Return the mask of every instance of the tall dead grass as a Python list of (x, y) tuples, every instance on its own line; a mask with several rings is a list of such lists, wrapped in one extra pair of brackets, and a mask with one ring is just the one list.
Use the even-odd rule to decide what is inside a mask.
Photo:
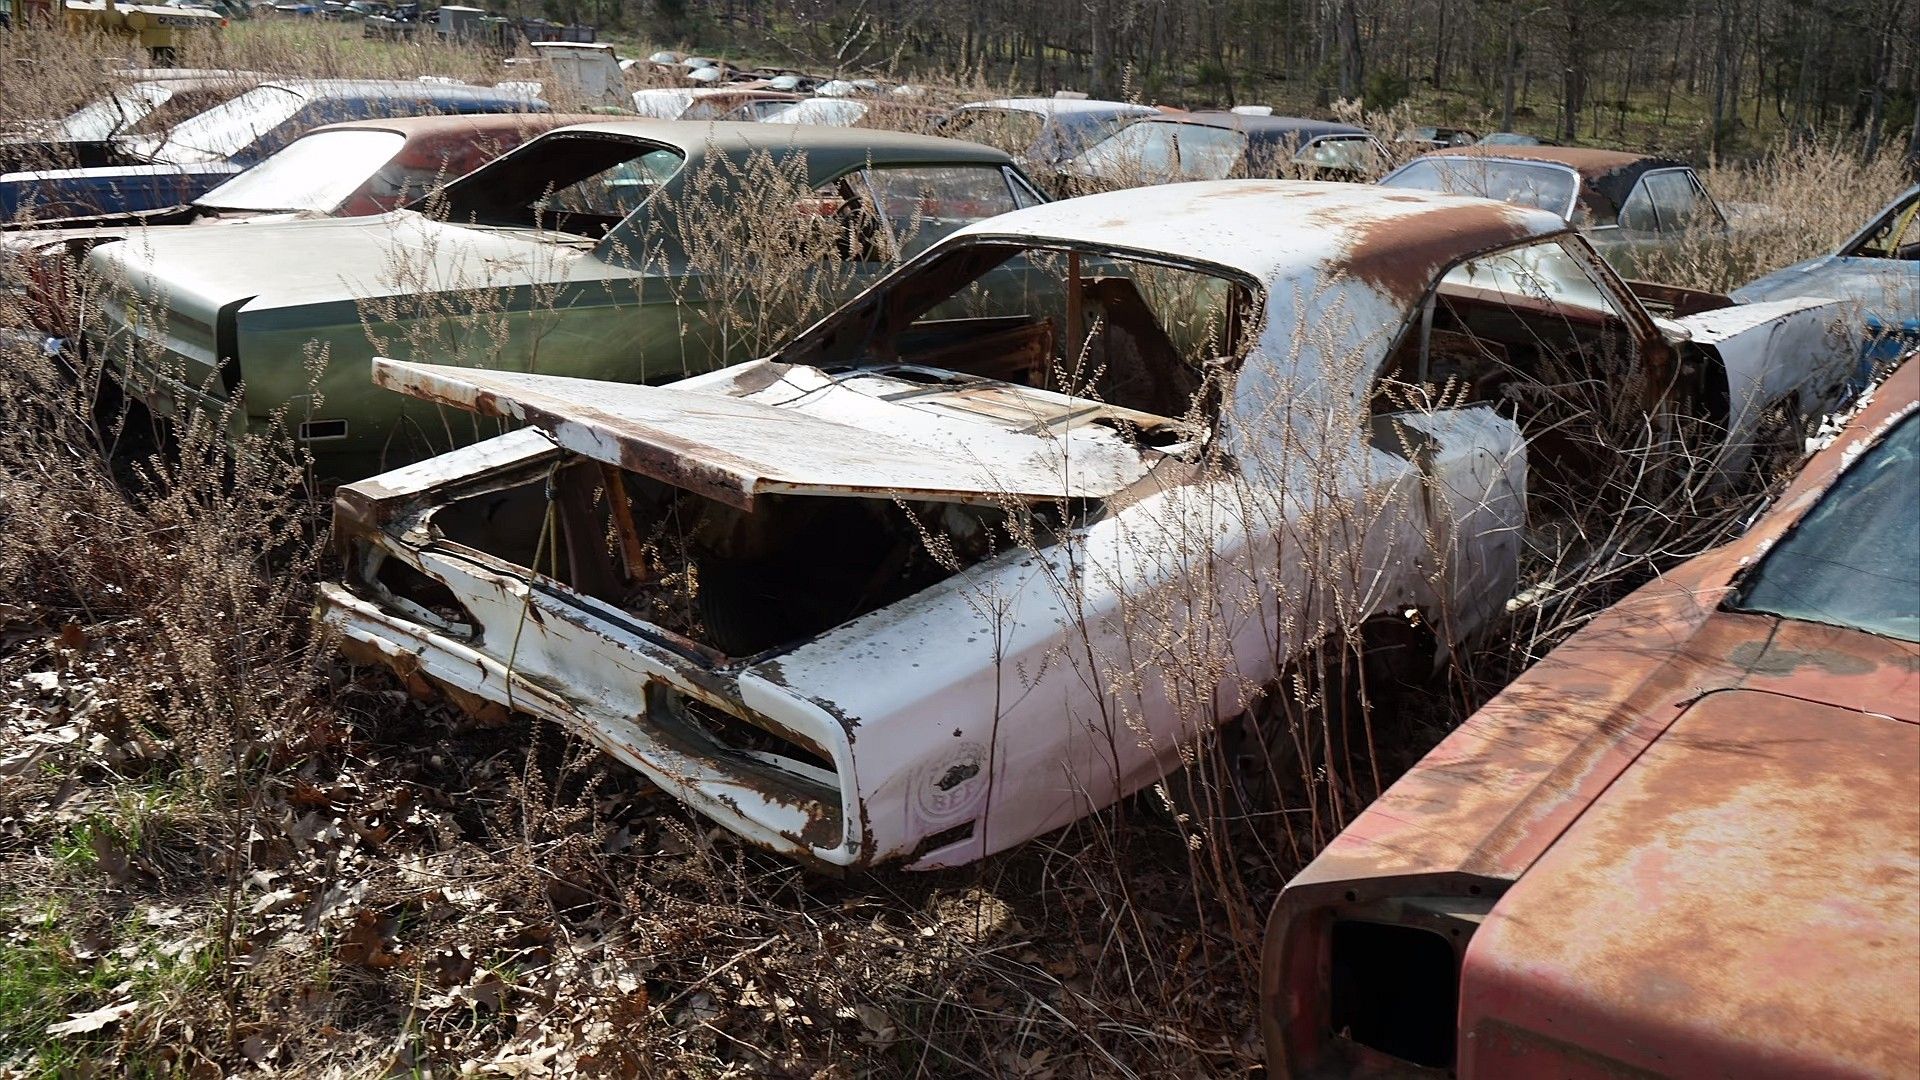
[[(1364, 572), (1374, 556), (1350, 538), (1394, 533), (1396, 503), (1309, 483), (1313, 511), (1281, 531), (1292, 594), (1263, 608), (1281, 676), (1250, 681), (1217, 624), (1247, 565), (1206, 564), (1212, 541), (1198, 532), (1161, 538), (1207, 572), (1129, 601), (1119, 650), (1083, 650), (1072, 660), (1107, 687), (1111, 737), (1137, 737), (1144, 693), (1182, 701), (1187, 769), (1142, 795), (975, 867), (914, 876), (888, 871), (829, 881), (746, 849), (574, 739), (521, 718), (498, 722), (411, 703), (385, 675), (348, 669), (308, 633), (310, 584), (327, 573), (320, 509), (301, 497), (307, 466), (282, 424), (230, 444), (222, 416), (172, 425), (160, 452), (149, 424), (97, 399), (100, 358), (59, 361), (18, 340), (0, 364), (0, 996), (0, 1067), (27, 1072), (490, 1072), (513, 1075), (1008, 1076), (1241, 1076), (1258, 1057), (1255, 990), (1260, 922), (1277, 887), (1395, 775), (1514, 673), (1649, 574), (1732, 533), (1760, 492), (1710, 483), (1702, 432), (1662, 432), (1608, 418), (1588, 433), (1610, 452), (1590, 492), (1520, 550), (1524, 595), (1457, 650), (1436, 651), (1431, 631), (1453, 613), (1385, 604)], [(1768, 200), (1780, 224), (1750, 246), (1674, 268), (1681, 282), (1721, 287), (1734, 275), (1829, 247), (1889, 190), (1890, 174), (1828, 147), (1708, 175), (1722, 200)], [(721, 298), (707, 329), (763, 351), (825, 302), (791, 260), (820, 252), (815, 235), (774, 234), (748, 217), (709, 216), (699, 237)], [(427, 46), (367, 52), (315, 28), (257, 46), (239, 32), (218, 48), (188, 45), (180, 62), (324, 74), (498, 74), (491, 60)], [(43, 50), (72, 43), (29, 34), (0, 39), (8, 71), (34, 71), (0, 96), (7, 121), (58, 115), (106, 86), (90, 66), (49, 64)], [(1316, 460), (1362, 416), (1335, 411), (1299, 430), (1273, 471)], [(1218, 513), (1271, 529), (1285, 516), (1240, 488)], [(1333, 335), (1337, 312), (1298, 335)], [(1437, 578), (1472, 570), (1441, 561)], [(1243, 717), (1215, 732), (1221, 710)]]

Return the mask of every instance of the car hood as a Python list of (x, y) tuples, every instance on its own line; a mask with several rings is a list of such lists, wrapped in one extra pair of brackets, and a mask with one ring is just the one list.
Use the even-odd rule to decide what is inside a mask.
[[(1545, 1047), (1570, 1043), (1598, 1057), (1666, 1075), (1900, 1074), (1920, 1058), (1920, 979), (1920, 810), (1912, 788), (1920, 731), (1916, 721), (1756, 690), (1732, 689), (1700, 696), (1503, 896), (1471, 940), (1462, 969), (1462, 1021), (1470, 1075), (1505, 1075)], [(1804, 652), (1790, 663), (1816, 666), (1837, 659)]]
[(1887, 322), (1920, 323), (1920, 263), (1874, 258), (1823, 256), (1786, 267), (1761, 277), (1733, 291), (1732, 298), (1742, 303), (1754, 303), (1792, 297), (1816, 296), (1861, 301), (1867, 313)]
[(99, 247), (89, 256), (88, 265), (111, 282), (151, 295), (193, 296), (216, 308), (243, 299), (249, 312), (426, 292), (507, 287), (629, 273), (591, 258), (584, 245), (555, 241), (553, 233), (454, 226), (404, 210), (376, 217), (295, 219), (251, 222), (246, 229), (188, 229), (149, 233), (136, 242)]

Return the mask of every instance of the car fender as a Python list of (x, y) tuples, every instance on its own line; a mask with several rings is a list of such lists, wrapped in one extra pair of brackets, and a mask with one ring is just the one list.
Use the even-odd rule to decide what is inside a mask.
[(1723, 368), (1728, 384), (1728, 434), (1730, 446), (1746, 445), (1766, 410), (1788, 400), (1803, 413), (1814, 415), (1837, 405), (1859, 348), (1844, 326), (1853, 306), (1846, 301), (1801, 297), (1725, 307), (1675, 320), (1691, 334), (1691, 345), (1713, 356)]

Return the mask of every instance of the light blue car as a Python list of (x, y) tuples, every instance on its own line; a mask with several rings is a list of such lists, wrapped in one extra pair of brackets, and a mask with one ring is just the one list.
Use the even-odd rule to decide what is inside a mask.
[(1732, 292), (1733, 298), (1745, 304), (1789, 297), (1818, 296), (1860, 303), (1866, 341), (1862, 359), (1864, 368), (1892, 361), (1920, 344), (1920, 186), (1912, 187), (1892, 202), (1834, 253), (1795, 264), (1761, 277)]

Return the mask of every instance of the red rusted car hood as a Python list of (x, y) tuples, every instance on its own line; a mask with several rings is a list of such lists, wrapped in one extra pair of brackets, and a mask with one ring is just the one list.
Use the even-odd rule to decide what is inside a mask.
[[(1718, 690), (1699, 697), (1503, 896), (1470, 943), (1462, 970), (1460, 1076), (1562, 1075), (1572, 1062), (1604, 1060), (1667, 1075), (1898, 1075), (1920, 1059), (1920, 803), (1913, 785), (1920, 748), (1910, 648), (1901, 656), (1889, 648), (1884, 667), (1907, 669), (1906, 694), (1888, 699), (1904, 719), (1855, 707), (1873, 702), (1820, 703), (1762, 690)], [(1765, 679), (1860, 666), (1862, 649), (1834, 650), (1767, 648), (1755, 661), (1780, 670)]]

